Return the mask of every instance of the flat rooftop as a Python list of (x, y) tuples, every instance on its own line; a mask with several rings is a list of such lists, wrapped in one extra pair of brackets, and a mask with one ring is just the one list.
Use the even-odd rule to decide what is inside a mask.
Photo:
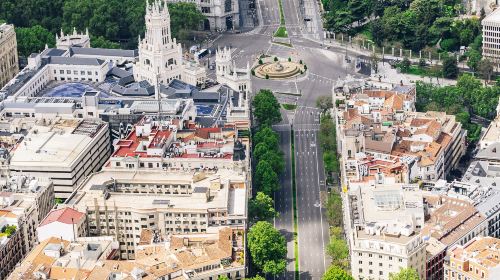
[[(118, 185), (122, 184), (137, 185), (190, 185), (192, 190), (199, 188), (205, 188), (211, 192), (209, 200), (204, 193), (182, 194), (159, 194), (155, 192), (147, 193), (147, 188), (141, 187), (145, 193), (115, 192), (109, 189), (109, 197), (106, 203), (120, 207), (125, 207), (139, 209), (186, 209), (203, 211), (216, 208), (225, 208), (231, 211), (235, 215), (245, 215), (245, 208), (246, 192), (244, 175), (231, 170), (220, 169), (215, 173), (173, 172), (166, 173), (162, 170), (126, 171), (111, 171), (107, 170), (95, 173), (91, 176), (79, 187), (74, 195), (66, 204), (82, 209), (89, 207), (94, 204), (94, 198), (103, 196), (104, 190), (114, 182)], [(220, 187), (214, 187), (214, 182), (217, 186), (220, 182)]]
[(60, 120), (55, 123), (48, 125), (44, 125), (40, 123), (34, 126), (22, 142), (19, 143), (12, 153), (11, 166), (15, 166), (19, 168), (36, 166), (43, 167), (65, 167), (69, 168), (75, 164), (75, 161), (87, 147), (92, 144), (94, 135), (105, 126), (105, 122), (97, 121), (72, 119), (70, 120)]

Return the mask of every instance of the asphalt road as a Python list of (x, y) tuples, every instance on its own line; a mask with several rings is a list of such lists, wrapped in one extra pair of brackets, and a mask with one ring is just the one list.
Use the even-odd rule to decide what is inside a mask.
[(318, 143), (319, 119), (319, 110), (315, 108), (303, 107), (299, 107), (296, 112), (294, 119), (294, 138), (296, 170), (297, 203), (299, 231), (298, 235), (299, 239), (299, 259), (300, 279), (320, 279), (330, 264), (325, 255), (325, 249), (329, 241), (329, 229), (325, 214), (325, 210), (321, 202), (321, 194), (326, 192), (325, 177), (321, 154)]
[(284, 155), (285, 165), (285, 169), (280, 179), (280, 183), (281, 189), (275, 192), (274, 197), (276, 211), (278, 211), (279, 215), (274, 221), (274, 225), (286, 239), (287, 243), (287, 270), (273, 279), (294, 279), (295, 264), (294, 255), (294, 239), (293, 216), (293, 199), (291, 153), (291, 126), (288, 122), (286, 114), (283, 114), (283, 122), (272, 127), (279, 134), (280, 140), (280, 148)]
[[(264, 54), (286, 58), (290, 57), (295, 61), (302, 60), (309, 68), (303, 76), (287, 80), (276, 81), (253, 78), (252, 83), (253, 93), (265, 87), (276, 92), (300, 94), (298, 97), (280, 96), (279, 100), (289, 100), (300, 106), (290, 120), (293, 124), (295, 148), (297, 200), (298, 205), (298, 235), (300, 279), (320, 279), (330, 262), (325, 256), (325, 249), (329, 239), (328, 225), (326, 219), (325, 210), (321, 204), (321, 194), (326, 192), (324, 171), (321, 152), (318, 148), (319, 111), (314, 108), (317, 97), (331, 94), (333, 84), (347, 75), (360, 76), (355, 72), (353, 63), (345, 63), (346, 49), (336, 48), (325, 49), (322, 43), (322, 35), (321, 20), (315, 0), (282, 0), (288, 33), (293, 47), (288, 47), (271, 43), (272, 36), (280, 24), (278, 0), (256, 0), (259, 26), (249, 32), (238, 34), (225, 34), (213, 43), (216, 47), (231, 46), (237, 67), (243, 67), (255, 63), (260, 55)], [(287, 238), (288, 256), (287, 271), (274, 279), (294, 279), (293, 222), (293, 208), (291, 178), (290, 125), (285, 117), (285, 122), (273, 127), (280, 135), (280, 146), (285, 156), (286, 170), (280, 179), (282, 188), (275, 194), (275, 206), (280, 215), (275, 221), (275, 225)], [(307, 17), (312, 21), (303, 21)]]

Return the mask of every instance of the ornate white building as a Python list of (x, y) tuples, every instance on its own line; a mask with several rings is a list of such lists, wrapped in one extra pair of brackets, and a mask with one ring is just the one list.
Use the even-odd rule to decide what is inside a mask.
[(250, 117), (249, 106), (249, 94), (251, 91), (251, 69), (248, 61), (246, 68), (237, 68), (232, 58), (232, 52), (230, 48), (225, 47), (222, 49), (218, 49), (216, 53), (216, 75), (218, 83), (226, 85), (236, 91), (232, 93), (231, 102), (229, 102), (227, 118), (228, 120), (237, 124), (242, 127), (245, 127), (249, 125), (248, 121)]
[[(145, 19), (146, 27), (145, 39), (139, 40), (139, 59), (134, 68), (134, 74), (136, 81), (146, 80), (151, 84), (155, 85), (158, 83), (168, 84), (174, 79), (178, 79), (190, 83), (200, 80), (200, 76), (206, 76), (205, 69), (200, 67), (197, 72), (183, 63), (181, 44), (176, 42), (176, 39), (171, 37), (170, 18), (166, 0), (155, 0), (151, 5), (147, 2)], [(190, 77), (195, 74), (197, 77)]]
[(70, 47), (75, 47), (90, 48), (90, 38), (89, 33), (87, 28), (85, 34), (78, 34), (75, 27), (72, 34), (67, 34), (66, 36), (62, 30), (60, 36), (56, 34), (56, 48), (58, 49), (62, 49), (66, 50), (72, 48)]

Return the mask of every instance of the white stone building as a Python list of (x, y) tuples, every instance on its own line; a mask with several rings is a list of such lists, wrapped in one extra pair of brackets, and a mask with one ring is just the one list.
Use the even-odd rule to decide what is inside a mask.
[(86, 213), (90, 236), (107, 235), (115, 236), (120, 243), (121, 257), (125, 259), (133, 259), (143, 229), (156, 229), (162, 234), (208, 233), (223, 227), (228, 226), (234, 229), (245, 229), (247, 216), (246, 209), (247, 193), (246, 174), (229, 170), (206, 171), (197, 173), (189, 172), (166, 172), (160, 169), (138, 170), (132, 172), (125, 170), (105, 170), (93, 174), (87, 178), (65, 203), (68, 206)]
[(352, 186), (347, 199), (346, 211), (349, 211), (349, 216), (347, 233), (350, 244), (351, 254), (351, 269), (354, 279), (388, 279), (390, 273), (398, 273), (401, 268), (414, 268), (423, 280), (424, 279), (426, 258), (426, 245), (420, 232), (424, 225), (424, 210), (422, 194), (417, 185), (394, 184), (390, 185), (378, 185), (362, 184), (356, 187)]
[(495, 66), (495, 69), (498, 70), (500, 66), (500, 9), (497, 9), (490, 14), (485, 18), (481, 21), (482, 27), (482, 35), (483, 39), (482, 52), (483, 57), (488, 59), (492, 61)]
[(137, 81), (145, 80), (154, 86), (159, 83), (166, 84), (170, 83), (174, 79), (182, 80), (187, 83), (202, 80), (204, 69), (199, 71), (194, 71), (184, 64), (181, 44), (176, 42), (176, 39), (171, 37), (170, 16), (166, 1), (161, 1), (155, 0), (151, 5), (147, 4), (145, 17), (146, 27), (145, 39), (139, 40), (139, 59), (134, 67), (134, 76)]
[(232, 96), (229, 103), (227, 118), (229, 122), (235, 123), (240, 127), (249, 127), (250, 112), (249, 95), (252, 91), (251, 74), (250, 66), (247, 62), (246, 68), (237, 68), (232, 58), (232, 49), (225, 47), (216, 51), (216, 72), (217, 82), (221, 84), (226, 85), (235, 90), (238, 96)]
[(110, 153), (110, 138), (108, 124), (100, 120), (80, 119), (41, 119), (30, 131), (12, 154), (9, 168), (12, 175), (24, 175), (50, 179), (53, 181), (56, 197), (67, 198), (76, 186), (92, 173), (99, 170), (109, 157)]
[(85, 213), (76, 210), (68, 207), (64, 208), (54, 209), (42, 220), (37, 229), (38, 242), (42, 242), (47, 239), (53, 237), (72, 242), (76, 240), (76, 238), (86, 236), (87, 231), (86, 218)]
[(76, 29), (74, 28), (72, 34), (66, 34), (66, 36), (62, 30), (61, 31), (60, 35), (56, 35), (56, 48), (59, 49), (69, 49), (73, 47), (90, 48), (90, 36), (87, 28), (85, 34), (83, 33), (77, 33)]

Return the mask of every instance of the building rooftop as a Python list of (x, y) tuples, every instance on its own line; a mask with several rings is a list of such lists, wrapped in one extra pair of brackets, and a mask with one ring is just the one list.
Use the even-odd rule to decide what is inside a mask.
[(451, 246), (452, 245), (480, 224), (486, 219), (470, 202), (463, 200), (440, 195), (433, 195), (427, 194), (424, 196), (427, 207), (430, 214), (422, 231), (422, 235), (434, 238), (438, 240), (447, 246)]
[(76, 242), (70, 242), (54, 237), (43, 241), (32, 250), (11, 274), (8, 279), (12, 280), (17, 279), (21, 280), (28, 279), (58, 279), (62, 280), (67, 279), (86, 279), (95, 267), (99, 267), (108, 259), (114, 258), (118, 248), (118, 244), (112, 237), (102, 236), (101, 237), (83, 238), (77, 238)]
[(87, 279), (92, 280), (108, 279), (112, 277), (120, 279), (155, 279), (162, 278), (183, 280), (207, 278), (217, 274), (223, 274), (224, 270), (242, 269), (244, 265), (244, 247), (242, 231), (232, 229), (224, 227), (212, 233), (181, 235), (161, 236), (156, 232), (146, 229), (141, 231), (141, 245), (137, 248), (134, 261), (126, 261), (106, 260), (92, 270)]
[[(232, 214), (246, 216), (246, 209), (239, 205), (245, 205), (246, 191), (238, 191), (238, 189), (246, 190), (244, 174), (225, 169), (220, 169), (215, 172), (205, 173), (183, 172), (171, 172), (167, 173), (162, 170), (148, 170), (131, 172), (127, 170), (119, 171), (106, 170), (95, 173), (86, 179), (66, 202), (67, 205), (83, 211), (94, 204), (94, 198), (101, 199), (106, 196), (107, 203), (116, 205), (120, 207), (128, 207), (138, 209), (172, 209), (191, 209), (195, 211), (204, 211), (215, 208), (222, 209), (234, 209)], [(181, 185), (190, 190), (183, 194), (177, 194), (157, 193), (155, 188), (160, 185)], [(192, 193), (197, 188), (207, 189), (207, 193)], [(149, 188), (143, 188), (146, 184)], [(158, 203), (160, 201), (165, 203)]]
[(43, 220), (40, 224), (39, 227), (44, 226), (46, 225), (57, 221), (58, 222), (68, 224), (76, 224), (83, 218), (84, 218), (85, 213), (83, 213), (68, 207), (65, 208), (57, 209), (52, 210)]
[(20, 169), (30, 166), (56, 166), (69, 168), (76, 164), (76, 160), (88, 145), (92, 144), (93, 137), (101, 130), (107, 127), (106, 123), (98, 120), (71, 119), (65, 120), (45, 121), (44, 119), (37, 123), (23, 140), (17, 146), (13, 151), (10, 164)]
[(476, 237), (463, 246), (458, 245), (451, 249), (449, 252), (450, 257), (458, 260), (467, 261), (471, 263), (477, 264), (487, 269), (498, 267), (500, 264), (499, 253), (500, 255), (500, 239), (495, 238), (491, 237)]

